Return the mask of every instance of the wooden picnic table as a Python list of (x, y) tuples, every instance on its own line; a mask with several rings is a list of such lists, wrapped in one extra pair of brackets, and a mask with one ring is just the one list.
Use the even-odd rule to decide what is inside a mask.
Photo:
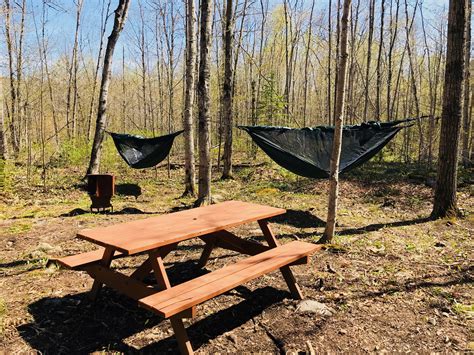
[[(101, 246), (98, 250), (57, 259), (61, 264), (69, 268), (86, 271), (94, 280), (89, 296), (95, 300), (103, 284), (108, 286), (138, 301), (140, 305), (165, 318), (170, 319), (180, 350), (184, 354), (194, 353), (185, 330), (182, 319), (195, 317), (196, 305), (267, 273), (280, 269), (293, 297), (303, 299), (302, 294), (289, 266), (307, 263), (310, 255), (320, 249), (319, 245), (296, 241), (280, 246), (269, 226), (268, 219), (286, 213), (284, 209), (237, 201), (228, 201), (222, 203), (109, 226), (82, 230), (77, 233), (77, 237)], [(204, 241), (205, 245), (198, 264), (201, 267), (205, 266), (214, 248), (220, 247), (251, 256), (228, 266), (172, 287), (169, 281), (163, 260), (179, 243), (197, 237)], [(111, 268), (112, 260), (136, 254), (147, 253), (148, 257), (129, 277)], [(241, 238), (232, 233), (227, 229), (255, 221), (259, 224), (268, 245)], [(144, 278), (153, 272), (157, 285), (151, 286), (143, 282)]]

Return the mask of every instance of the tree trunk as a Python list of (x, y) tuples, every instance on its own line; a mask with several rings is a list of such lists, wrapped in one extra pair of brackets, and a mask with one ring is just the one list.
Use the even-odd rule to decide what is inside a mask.
[(312, 3), (310, 15), (309, 19), (308, 38), (306, 46), (305, 60), (304, 69), (304, 76), (303, 109), (302, 113), (303, 117), (303, 127), (306, 127), (307, 123), (307, 117), (306, 119), (307, 111), (308, 84), (309, 80), (308, 78), (309, 56), (311, 46), (312, 34), (312, 27), (314, 8), (315, 4), (315, 0), (313, 0)]
[(224, 68), (224, 80), (222, 94), (222, 117), (224, 124), (224, 135), (223, 170), (222, 180), (232, 178), (232, 157), (233, 125), (233, 69), (232, 64), (233, 52), (233, 24), (234, 20), (233, 11), (233, 0), (226, 0), (226, 8), (223, 34)]
[(186, 56), (185, 83), (184, 114), (183, 116), (184, 120), (183, 125), (184, 129), (185, 151), (185, 190), (183, 195), (195, 196), (195, 169), (194, 146), (194, 122), (193, 111), (194, 101), (195, 79), (196, 47), (196, 34), (195, 28), (196, 18), (194, 0), (186, 0)]
[(351, 0), (344, 0), (343, 9), (343, 13), (341, 21), (341, 28), (339, 50), (340, 56), (338, 68), (338, 76), (336, 102), (336, 108), (335, 125), (333, 143), (330, 166), (330, 183), (328, 209), (328, 215), (324, 234), (320, 241), (321, 243), (330, 243), (334, 235), (335, 228), (338, 197), (339, 168), (342, 143), (342, 130), (344, 119), (344, 109), (346, 92), (345, 87), (347, 60), (347, 33), (350, 9), (351, 9)]
[(210, 92), (209, 88), (210, 80), (210, 55), (212, 36), (212, 0), (201, 0), (200, 9), (200, 57), (199, 74), (197, 86), (198, 100), (199, 159), (199, 185), (197, 205), (211, 204), (211, 167), (210, 144)]
[[(83, 0), (78, 0), (76, 7), (76, 23), (75, 30), (74, 41), (71, 60), (70, 66), (68, 70), (68, 84), (66, 104), (66, 121), (68, 136), (68, 138), (74, 138), (76, 131), (75, 112), (75, 108), (77, 97), (77, 69), (78, 65), (77, 61), (78, 43), (80, 24), (81, 15)], [(72, 104), (72, 114), (71, 111), (71, 102)], [(70, 97), (72, 93), (73, 97)]]
[(470, 0), (467, 0), (467, 9), (466, 30), (465, 56), (464, 93), (464, 99), (462, 117), (463, 115), (463, 127), (462, 162), (464, 167), (468, 167), (470, 165), (469, 144), (471, 130), (470, 129), (471, 124), (469, 115), (470, 107), (470, 63), (471, 41), (471, 14), (472, 4)]
[(381, 92), (382, 78), (381, 67), (382, 53), (384, 37), (383, 36), (384, 28), (385, 6), (385, 0), (381, 0), (381, 8), (380, 29), (379, 44), (377, 61), (376, 70), (376, 91), (375, 114), (375, 120), (381, 120)]
[[(110, 6), (111, 0), (108, 0), (106, 8), (103, 3), (102, 9), (101, 22), (100, 44), (94, 73), (92, 90), (91, 99), (89, 107), (89, 112), (87, 124), (87, 140), (90, 141), (92, 129), (92, 122), (95, 104), (96, 95), (95, 95), (97, 86), (98, 76), (99, 71), (102, 60), (103, 46), (105, 34), (109, 17), (108, 15)], [(125, 96), (121, 99), (125, 100)]]
[(369, 98), (369, 88), (370, 74), (371, 56), (373, 36), (374, 26), (374, 18), (375, 4), (375, 0), (370, 0), (369, 5), (369, 25), (367, 57), (366, 70), (365, 74), (364, 101), (364, 110), (363, 117), (364, 121), (367, 121), (368, 108)]
[(5, 8), (5, 32), (8, 55), (9, 74), (10, 90), (11, 101), (10, 116), (10, 120), (9, 124), (13, 156), (16, 157), (19, 152), (19, 139), (17, 130), (18, 118), (17, 111), (18, 113), (16, 94), (15, 80), (13, 52), (13, 41), (11, 33), (11, 9), (9, 0), (4, 0)]
[(328, 52), (327, 75), (327, 121), (328, 119), (327, 125), (331, 125), (332, 121), (331, 98), (331, 74), (332, 70), (331, 67), (332, 45), (332, 17), (331, 19), (332, 13), (332, 0), (329, 0), (328, 9)]
[(400, 0), (396, 0), (396, 8), (395, 19), (393, 19), (392, 12), (392, 2), (390, 5), (390, 41), (387, 62), (388, 60), (387, 79), (387, 93), (386, 97), (387, 101), (387, 120), (390, 121), (392, 120), (391, 102), (392, 96), (392, 92), (393, 60), (393, 52), (397, 36), (398, 28), (398, 24), (399, 10)]
[(3, 185), (4, 177), (4, 167), (5, 161), (7, 157), (6, 140), (4, 122), (5, 122), (4, 117), (4, 111), (5, 99), (3, 91), (2, 80), (0, 80), (0, 187), (4, 186)]
[(465, 37), (465, 30), (467, 18), (466, 11), (466, 1), (450, 0), (449, 8), (447, 42), (446, 63), (443, 100), (441, 130), (439, 150), (437, 182), (435, 190), (434, 203), (433, 210), (431, 216), (436, 218), (458, 214), (458, 209), (456, 196), (458, 151), (462, 110), (462, 99), (464, 68), (466, 64), (464, 61)]
[(106, 112), (107, 108), (108, 89), (110, 84), (111, 71), (114, 49), (125, 22), (128, 10), (130, 4), (130, 0), (119, 0), (115, 13), (114, 23), (112, 31), (108, 39), (104, 59), (99, 97), (99, 103), (96, 124), (94, 139), (92, 147), (90, 162), (87, 170), (87, 174), (97, 174), (99, 171), (101, 151), (107, 120)]

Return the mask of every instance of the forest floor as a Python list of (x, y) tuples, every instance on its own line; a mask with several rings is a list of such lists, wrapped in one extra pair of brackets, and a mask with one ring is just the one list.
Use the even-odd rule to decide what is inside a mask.
[[(413, 167), (398, 163), (386, 164), (370, 162), (341, 181), (338, 227), (334, 244), (314, 256), (310, 264), (294, 267), (294, 273), (306, 297), (324, 304), (329, 308), (325, 314), (302, 312), (298, 301), (292, 300), (280, 274), (276, 271), (198, 306), (197, 318), (185, 322), (194, 349), (201, 353), (244, 352), (280, 352), (307, 351), (310, 344), (316, 353), (409, 352), (474, 352), (474, 193), (472, 181), (460, 183), (458, 200), (465, 217), (432, 221), (427, 218), (431, 211), (433, 190)], [(111, 214), (90, 214), (88, 195), (76, 185), (82, 169), (56, 169), (50, 174), (46, 193), (38, 180), (27, 185), (22, 167), (16, 167), (0, 200), (0, 352), (87, 353), (95, 351), (137, 353), (175, 352), (177, 348), (169, 322), (137, 306), (134, 302), (106, 288), (94, 304), (85, 297), (93, 282), (85, 273), (61, 269), (47, 261), (52, 258), (94, 249), (92, 244), (73, 238), (79, 229), (144, 218), (191, 206), (192, 198), (181, 198), (183, 171), (182, 166), (173, 168), (169, 179), (165, 167), (138, 172), (121, 166), (117, 178), (117, 195), (113, 200), (115, 212)], [(273, 219), (272, 228), (282, 243), (297, 239), (315, 243), (323, 232), (327, 201), (328, 182), (298, 178), (273, 164), (265, 163), (252, 166), (236, 166), (234, 180), (220, 181), (217, 172), (213, 175), (213, 193), (217, 201), (235, 199), (288, 208), (287, 216)], [(203, 273), (195, 266), (202, 249), (199, 240), (184, 243), (164, 260), (173, 284)], [(228, 251), (215, 250), (205, 270), (214, 270), (243, 257)], [(114, 266), (126, 273), (141, 262), (143, 255), (114, 261)], [(260, 238), (257, 224), (235, 229), (237, 235)]]

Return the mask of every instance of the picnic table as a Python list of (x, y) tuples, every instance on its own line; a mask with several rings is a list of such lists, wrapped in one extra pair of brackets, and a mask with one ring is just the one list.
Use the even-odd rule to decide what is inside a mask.
[[(284, 209), (238, 201), (229, 201), (221, 203), (109, 226), (82, 230), (77, 233), (77, 237), (101, 246), (95, 251), (68, 256), (58, 259), (59, 263), (71, 269), (86, 271), (94, 280), (89, 296), (95, 301), (102, 286), (105, 285), (137, 301), (140, 305), (157, 314), (170, 320), (181, 354), (192, 354), (193, 350), (183, 323), (183, 318), (193, 318), (196, 314), (196, 306), (212, 298), (222, 294), (244, 283), (275, 270), (280, 270), (293, 297), (299, 299), (304, 298), (289, 266), (308, 263), (309, 256), (320, 249), (319, 245), (298, 241), (280, 245), (271, 230), (268, 222), (269, 218), (286, 213)], [(177, 285), (171, 286), (163, 260), (180, 242), (199, 237), (205, 244), (198, 265), (205, 266), (214, 248), (224, 248), (250, 256), (240, 260), (235, 263)], [(232, 233), (227, 229), (255, 221), (259, 224), (268, 245), (241, 238)], [(147, 259), (128, 276), (113, 269), (110, 265), (114, 259), (135, 255), (140, 253), (147, 253)], [(145, 284), (144, 279), (153, 272), (157, 284), (153, 286)]]

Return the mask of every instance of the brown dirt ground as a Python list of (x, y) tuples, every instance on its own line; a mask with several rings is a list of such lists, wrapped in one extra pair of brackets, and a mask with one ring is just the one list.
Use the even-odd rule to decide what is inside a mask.
[[(306, 297), (323, 303), (335, 310), (332, 316), (322, 317), (297, 311), (298, 302), (291, 299), (281, 275), (276, 272), (248, 283), (198, 306), (198, 317), (186, 322), (194, 350), (203, 353), (266, 352), (270, 353), (308, 351), (309, 342), (316, 353), (474, 352), (474, 232), (474, 200), (471, 184), (460, 189), (458, 199), (466, 217), (459, 219), (428, 220), (432, 198), (432, 189), (403, 177), (386, 180), (383, 171), (378, 177), (369, 172), (363, 177), (351, 176), (341, 182), (338, 234), (333, 245), (314, 257), (309, 265), (293, 267), (294, 273)], [(96, 303), (91, 303), (85, 296), (92, 283), (86, 273), (59, 269), (46, 261), (51, 258), (93, 249), (93, 245), (73, 238), (79, 229), (142, 218), (190, 205), (192, 199), (180, 198), (182, 169), (176, 168), (168, 180), (165, 170), (120, 173), (116, 181), (141, 184), (141, 196), (127, 196), (127, 186), (114, 200), (116, 214), (96, 215), (84, 212), (88, 206), (87, 195), (79, 189), (71, 187), (81, 171), (57, 169), (50, 177), (50, 187), (46, 194), (38, 181), (28, 187), (25, 181), (15, 178), (10, 182), (16, 192), (7, 191), (0, 200), (0, 349), (10, 352), (75, 353), (105, 352), (144, 353), (177, 352), (176, 343), (169, 323), (138, 307), (136, 303), (105, 287)], [(288, 216), (273, 220), (272, 227), (282, 243), (297, 239), (315, 243), (323, 231), (327, 194), (327, 182), (297, 179), (272, 165), (237, 168), (236, 180), (214, 182), (214, 192), (218, 200), (239, 199), (288, 208)], [(178, 283), (230, 263), (242, 257), (226, 250), (215, 250), (205, 270), (198, 270), (196, 263), (202, 250), (200, 241), (191, 240), (183, 244), (165, 259), (172, 282)], [(131, 272), (144, 256), (115, 260), (113, 266), (125, 273)], [(259, 238), (258, 226), (252, 224), (234, 230), (237, 235)]]

